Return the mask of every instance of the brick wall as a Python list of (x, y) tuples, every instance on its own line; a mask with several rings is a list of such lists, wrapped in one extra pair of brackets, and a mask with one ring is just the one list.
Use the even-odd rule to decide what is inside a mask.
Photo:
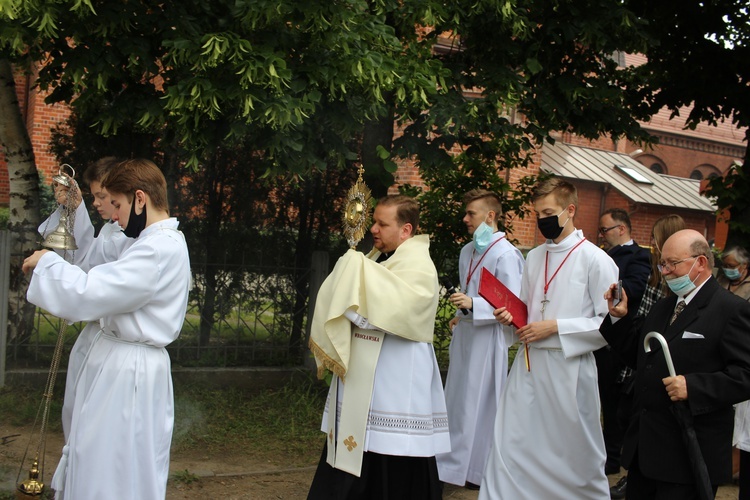
[[(691, 173), (696, 169), (702, 172), (705, 179), (712, 172), (720, 175), (724, 174), (734, 161), (741, 161), (744, 154), (744, 144), (735, 145), (719, 143), (713, 144), (687, 138), (683, 139), (671, 136), (663, 135), (663, 143), (647, 149), (640, 155), (634, 155), (634, 159), (650, 168), (653, 163), (659, 163), (666, 168), (664, 173), (679, 177), (690, 177)], [(637, 149), (633, 144), (631, 151)]]
[(407, 184), (415, 186), (424, 187), (424, 182), (423, 182), (418, 169), (413, 159), (407, 159), (399, 163), (399, 167), (397, 171), (394, 175), (396, 184), (389, 189), (389, 194), (398, 194), (398, 185), (403, 185)]
[(605, 198), (604, 209), (615, 208), (621, 208), (627, 210), (631, 219), (632, 231), (631, 235), (635, 241), (642, 245), (649, 245), (652, 228), (656, 220), (666, 215), (678, 213), (685, 221), (687, 228), (696, 230), (702, 234), (710, 241), (715, 237), (715, 218), (712, 214), (688, 210), (678, 210), (668, 207), (661, 207), (646, 205), (638, 205), (631, 203), (617, 191), (610, 190)]

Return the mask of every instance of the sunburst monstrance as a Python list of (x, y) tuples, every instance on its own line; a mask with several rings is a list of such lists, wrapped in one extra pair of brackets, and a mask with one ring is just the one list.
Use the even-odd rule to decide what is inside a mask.
[(354, 249), (364, 236), (369, 226), (370, 222), (371, 191), (366, 185), (363, 180), (363, 168), (361, 164), (358, 168), (358, 179), (348, 192), (346, 197), (342, 219), (344, 228), (344, 234), (350, 247)]

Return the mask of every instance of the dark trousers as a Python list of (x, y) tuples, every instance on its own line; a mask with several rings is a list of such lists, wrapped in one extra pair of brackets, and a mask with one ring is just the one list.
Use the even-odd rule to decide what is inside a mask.
[(360, 478), (348, 473), (332, 467), (326, 462), (327, 448), (325, 446), (308, 495), (308, 500), (441, 500), (442, 490), (438, 475), (435, 457), (410, 457), (385, 455), (369, 452), (364, 453)]
[(606, 346), (594, 352), (598, 374), (598, 382), (602, 416), (602, 428), (606, 452), (606, 461), (605, 468), (610, 469), (616, 469), (620, 467), (620, 458), (624, 432), (626, 428), (630, 401), (622, 392), (623, 384), (618, 381), (622, 369), (624, 366), (609, 347)]
[(740, 450), (740, 459), (739, 482), (739, 500), (750, 500), (750, 452)]
[[(684, 484), (661, 481), (645, 477), (641, 471), (636, 457), (628, 470), (626, 496), (626, 500), (700, 500), (698, 494), (697, 487), (693, 484)], [(715, 497), (719, 485), (713, 485), (713, 492)]]

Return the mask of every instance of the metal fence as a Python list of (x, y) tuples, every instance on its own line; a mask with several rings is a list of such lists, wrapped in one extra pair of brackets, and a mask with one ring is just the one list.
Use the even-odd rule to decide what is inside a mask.
[[(174, 366), (192, 367), (283, 366), (300, 365), (309, 354), (306, 348), (311, 314), (310, 298), (316, 296), (318, 287), (328, 273), (328, 256), (321, 252), (315, 255), (311, 266), (305, 269), (217, 264), (193, 266), (193, 287), (183, 329), (179, 338), (167, 347)], [(9, 369), (30, 368), (48, 368), (62, 320), (38, 308), (31, 337), (20, 343), (8, 341), (6, 362)], [(448, 322), (456, 310), (445, 298), (442, 290), (436, 322), (435, 350), (441, 367), (447, 367), (449, 337)], [(61, 366), (67, 366), (67, 356), (84, 324), (77, 323), (67, 326), (64, 352)], [(206, 321), (207, 302), (213, 304), (213, 321)], [(206, 338), (201, 343), (201, 331)], [(300, 341), (293, 342), (295, 334)]]

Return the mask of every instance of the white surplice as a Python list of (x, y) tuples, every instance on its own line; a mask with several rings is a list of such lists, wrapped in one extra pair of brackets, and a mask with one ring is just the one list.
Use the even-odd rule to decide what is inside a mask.
[(466, 316), (459, 309), (456, 314), (461, 319), (454, 329), (449, 351), (450, 363), (445, 386), (445, 393), (451, 442), (451, 452), (436, 456), (440, 481), (462, 486), (467, 482), (480, 485), (484, 471), (492, 440), (498, 401), (507, 376), (508, 345), (513, 342), (512, 329), (498, 323), (493, 314), (494, 309), (478, 292), (482, 270), (486, 268), (515, 294), (520, 295), (524, 260), (520, 251), (507, 241), (503, 232), (495, 232), (491, 245), (481, 253), (476, 252), (472, 243), (465, 245), (460, 253), (459, 266), (460, 284), (465, 294), (472, 298), (473, 308)]
[(750, 401), (743, 401), (735, 406), (735, 417), (733, 439), (733, 446), (745, 452), (750, 452)]
[[(124, 235), (121, 228), (117, 222), (111, 222), (104, 224), (98, 235), (94, 237), (94, 229), (84, 202), (82, 201), (76, 211), (73, 227), (73, 234), (78, 248), (72, 252), (72, 263), (87, 271), (97, 265), (117, 260), (124, 250), (128, 248), (135, 240)], [(96, 335), (101, 328), (98, 321), (89, 323), (81, 330), (71, 350), (67, 367), (65, 388), (62, 411), (62, 427), (65, 440), (68, 439), (74, 402), (76, 381), (83, 362)], [(55, 230), (59, 223), (61, 208), (59, 208), (45, 221), (39, 227), (39, 233), (44, 237)], [(55, 250), (65, 258), (69, 257), (63, 251)]]
[(56, 497), (77, 500), (109, 498), (132, 500), (165, 498), (169, 466), (169, 453), (174, 419), (172, 382), (169, 356), (165, 347), (178, 337), (185, 317), (190, 281), (189, 257), (184, 238), (177, 230), (177, 220), (172, 218), (149, 225), (117, 261), (94, 267), (87, 273), (52, 253), (43, 255), (34, 271), (27, 295), (29, 301), (68, 321), (100, 320), (104, 330), (97, 335), (82, 366), (77, 380), (71, 428), (58, 472), (67, 464), (67, 474), (63, 475), (64, 489)]
[[(399, 456), (430, 457), (450, 450), (450, 441), (446, 408), (439, 367), (431, 344), (412, 341), (386, 333), (377, 363), (374, 383), (366, 430), (364, 450), (385, 455)], [(345, 396), (346, 385), (337, 377), (333, 377), (338, 386), (338, 417), (341, 413), (341, 406)], [(329, 408), (331, 403), (329, 391), (322, 420), (321, 431), (326, 432), (328, 428)]]
[(584, 238), (579, 229), (557, 244), (549, 241), (528, 253), (520, 297), (528, 306), (530, 322), (542, 320), (542, 302), (544, 298), (545, 260), (549, 254), (547, 282), (569, 253), (567, 260), (549, 286), (544, 318), (557, 320), (559, 333), (531, 345), (529, 350), (531, 371), (527, 371), (521, 350), (513, 365), (498, 407), (493, 443), (480, 491), (479, 499), (546, 499), (550, 498), (609, 499), (609, 485), (603, 469), (606, 456), (601, 426), (596, 364), (592, 352), (606, 344), (598, 329), (609, 310), (603, 296), (610, 285), (617, 281), (618, 269), (610, 257), (592, 243), (585, 241), (569, 255), (570, 250)]

